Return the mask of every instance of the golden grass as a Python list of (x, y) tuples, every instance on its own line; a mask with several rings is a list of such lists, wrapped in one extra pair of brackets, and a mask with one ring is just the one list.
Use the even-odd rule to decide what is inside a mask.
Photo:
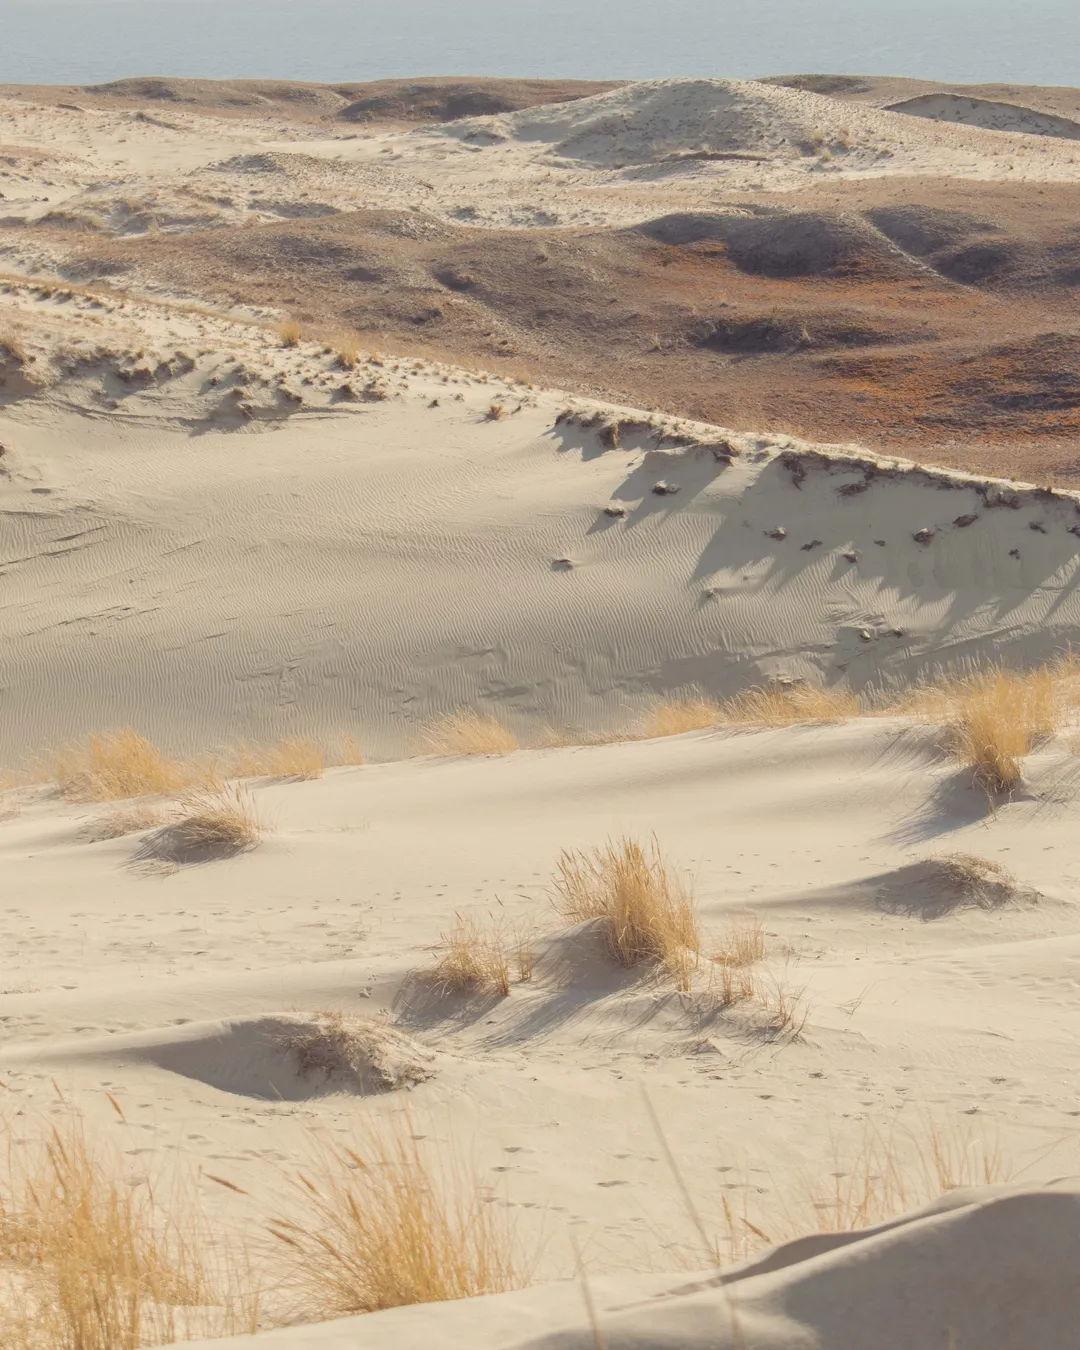
[(427, 753), (444, 756), (495, 755), (511, 753), (521, 748), (515, 734), (494, 717), (482, 715), (468, 710), (460, 710), (441, 717), (426, 725), (422, 732), (421, 749)]
[(262, 827), (249, 800), (240, 788), (233, 786), (214, 792), (191, 793), (182, 800), (178, 819), (148, 838), (143, 855), (179, 864), (232, 856), (256, 846), (261, 839)]
[(846, 1149), (834, 1148), (834, 1163), (825, 1186), (812, 1182), (803, 1187), (814, 1217), (805, 1224), (810, 1231), (851, 1231), (879, 1224), (930, 1202), (955, 1189), (1000, 1184), (1011, 1179), (1012, 1172), (996, 1136), (970, 1124), (945, 1123), (924, 1116), (917, 1127), (893, 1127), (885, 1133), (869, 1122), (860, 1140)]
[(157, 808), (147, 805), (134, 805), (136, 806), (114, 808), (98, 816), (87, 829), (87, 837), (93, 842), (105, 841), (143, 832), (164, 825), (165, 815)]
[(503, 420), (507, 417), (509, 409), (502, 403), (498, 402), (492, 402), (489, 407), (487, 413), (487, 420), (494, 421), (499, 421)]
[(998, 666), (917, 689), (900, 707), (925, 721), (945, 723), (947, 748), (954, 757), (972, 770), (975, 782), (992, 796), (1011, 792), (1022, 782), (1022, 759), (1057, 729), (1067, 710), (1077, 702), (1077, 670), (1071, 659), (1056, 666), (1044, 666), (1028, 672), (1015, 672)]
[(361, 346), (357, 335), (347, 333), (336, 336), (333, 345), (336, 352), (338, 363), (342, 369), (350, 371), (355, 369), (360, 362), (361, 356)]
[(213, 790), (221, 787), (216, 767), (209, 761), (178, 761), (167, 758), (161, 750), (131, 728), (122, 730), (90, 736), (86, 742), (39, 758), (31, 768), (31, 774), (54, 782), (61, 793), (76, 800), (95, 802), (168, 794), (189, 789)]
[(277, 333), (282, 346), (286, 348), (297, 348), (305, 335), (303, 327), (297, 320), (284, 321), (278, 328)]
[[(430, 974), (430, 980), (436, 987), (452, 993), (492, 992), (505, 997), (510, 991), (510, 957), (501, 926), (496, 924), (489, 928), (484, 928), (475, 917), (457, 914), (452, 929), (441, 937), (442, 954)], [(520, 946), (518, 952), (519, 972), (523, 967)], [(531, 960), (528, 968), (531, 976)]]
[(702, 694), (678, 699), (661, 700), (654, 705), (643, 722), (640, 734), (647, 739), (674, 736), (693, 731), (711, 729), (725, 721), (724, 710), (716, 701)]
[(253, 747), (243, 743), (232, 754), (230, 766), (231, 776), (243, 778), (275, 777), (309, 781), (322, 778), (326, 765), (326, 756), (323, 747), (313, 740), (297, 737), (284, 739), (269, 747)]
[(161, 1215), (151, 1186), (134, 1184), (88, 1146), (80, 1124), (52, 1128), (40, 1146), (9, 1153), (7, 1174), (0, 1186), (0, 1261), (9, 1286), (0, 1293), (0, 1312), (5, 1350), (127, 1350), (168, 1343), (187, 1335), (178, 1323), (177, 1309), (213, 1302), (206, 1271), (192, 1236), (191, 1216)]
[(350, 767), (363, 766), (366, 762), (361, 742), (352, 735), (342, 735), (337, 740), (336, 747), (328, 761), (332, 765), (342, 767)]
[(719, 723), (750, 728), (778, 728), (801, 724), (837, 724), (860, 716), (861, 710), (857, 697), (846, 689), (795, 684), (749, 689), (723, 702), (719, 707)]
[(609, 949), (618, 963), (628, 968), (643, 963), (659, 964), (671, 974), (680, 990), (689, 991), (699, 962), (702, 944), (690, 885), (667, 867), (655, 838), (646, 846), (627, 837), (587, 851), (564, 851), (560, 856), (550, 896), (558, 913), (567, 924), (599, 919), (607, 924)]
[(522, 1264), (510, 1209), (496, 1204), (477, 1178), (451, 1159), (424, 1151), (406, 1120), (396, 1131), (373, 1135), (362, 1150), (328, 1145), (317, 1166), (295, 1180), (304, 1219), (276, 1218), (269, 1230), (286, 1247), (293, 1284), (301, 1298), (305, 1315), (320, 1318), (362, 1313), (413, 1304), (454, 1300), (524, 1287), (530, 1271)]

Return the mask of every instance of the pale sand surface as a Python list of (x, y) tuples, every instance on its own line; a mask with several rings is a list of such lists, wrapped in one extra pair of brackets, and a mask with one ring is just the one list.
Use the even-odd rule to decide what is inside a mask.
[[(719, 695), (778, 678), (847, 684), (868, 696), (982, 656), (1042, 661), (1075, 638), (1078, 505), (1072, 494), (920, 468), (860, 451), (677, 421), (425, 361), (362, 354), (352, 371), (318, 344), (282, 347), (271, 315), (42, 287), (12, 277), (0, 294), (0, 762), (128, 723), (180, 754), (290, 736), (359, 737), (373, 762), (306, 782), (249, 782), (265, 838), (255, 850), (198, 866), (153, 861), (151, 834), (93, 842), (110, 807), (78, 803), (19, 780), (0, 795), (0, 1079), (17, 1143), (80, 1110), (137, 1176), (189, 1174), (222, 1244), (291, 1204), (286, 1179), (323, 1137), (346, 1143), (390, 1119), (462, 1151), (540, 1250), (532, 1291), (266, 1333), (267, 1346), (595, 1347), (575, 1271), (575, 1243), (591, 1278), (606, 1346), (1065, 1347), (1075, 1326), (1076, 1190), (1077, 1153), (1080, 927), (1075, 912), (1076, 733), (1066, 728), (1026, 759), (1024, 786), (995, 810), (943, 750), (940, 730), (890, 715), (839, 725), (531, 749), (500, 757), (403, 759), (430, 717), (464, 706), (496, 714), (535, 747), (553, 732), (586, 738), (632, 729), (655, 697), (698, 688)], [(749, 915), (765, 926), (758, 999), (720, 1009), (707, 972), (684, 994), (663, 976), (613, 967), (594, 930), (559, 928), (548, 889), (561, 850), (653, 835), (693, 881), (708, 951)], [(484, 121), (497, 169), (470, 178), (465, 125), (388, 140), (407, 166), (461, 154), (432, 193), (441, 211), (483, 182), (491, 220), (505, 219), (522, 173), (550, 173), (558, 211), (634, 212), (625, 182), (585, 208), (573, 175), (688, 146), (678, 127), (702, 82), (677, 82)], [(965, 1180), (1013, 1178), (1015, 1191), (964, 1193), (896, 1227), (789, 1248), (719, 1285), (702, 1252), (641, 1093), (645, 1087), (707, 1229), (726, 1243), (725, 1200), (736, 1217), (730, 1259), (819, 1224), (813, 1200), (882, 1138), (911, 1162), (907, 1209), (935, 1198), (918, 1153), (936, 1134), (960, 1149)], [(168, 177), (274, 141), (271, 124), (187, 123), (164, 170), (158, 128), (96, 111), (49, 173), (86, 196), (108, 154), (118, 173)], [(367, 1017), (414, 1042), (418, 1083), (392, 1092), (301, 1072), (279, 1042), (283, 1029), (333, 1010)], [(535, 934), (536, 972), (502, 998), (438, 995), (422, 981), (457, 913)], [(899, 161), (991, 174), (1006, 134), (844, 108), (856, 170), (903, 128)], [(745, 126), (795, 174), (808, 94), (728, 83), (734, 141)], [(932, 861), (962, 851), (1008, 867), (1017, 885), (1002, 905), (969, 905), (943, 882)], [(1015, 159), (1048, 176), (1074, 174), (1068, 141), (1011, 137)], [(311, 163), (356, 167), (383, 142), (307, 143)], [(263, 1322), (284, 1315), (271, 1289)]]

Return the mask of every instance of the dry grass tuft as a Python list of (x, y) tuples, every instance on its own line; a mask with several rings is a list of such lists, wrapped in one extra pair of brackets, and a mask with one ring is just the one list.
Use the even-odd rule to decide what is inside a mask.
[(764, 960), (766, 953), (765, 933), (762, 921), (757, 915), (732, 919), (712, 959), (722, 965), (736, 968), (747, 967)]
[(1013, 791), (1022, 781), (1022, 759), (1055, 731), (1074, 692), (1075, 670), (1071, 661), (1056, 667), (1043, 667), (1024, 673), (996, 667), (917, 690), (903, 708), (928, 721), (945, 723), (948, 750), (973, 771), (974, 781), (993, 797)]
[(286, 1247), (293, 1281), (308, 1317), (344, 1316), (421, 1303), (449, 1301), (519, 1288), (528, 1282), (528, 1270), (520, 1263), (518, 1245), (509, 1209), (495, 1204), (477, 1178), (444, 1157), (431, 1159), (407, 1125), (393, 1133), (374, 1136), (362, 1151), (330, 1146), (312, 1172), (297, 1177), (296, 1190), (305, 1213), (303, 1220), (273, 1219), (269, 1230)]
[(366, 763), (362, 745), (358, 739), (350, 735), (343, 735), (338, 738), (337, 745), (329, 761), (332, 765), (342, 767), (351, 767), (362, 766)]
[(180, 762), (167, 759), (158, 747), (129, 728), (123, 730), (91, 736), (85, 744), (47, 755), (37, 761), (32, 771), (55, 782), (60, 793), (76, 800), (96, 802), (168, 794), (193, 788), (208, 791), (220, 788), (220, 778), (211, 762)]
[(723, 724), (754, 728), (779, 728), (799, 724), (837, 724), (859, 716), (861, 709), (857, 697), (848, 690), (797, 684), (747, 690), (720, 704), (718, 721)]
[(870, 1123), (853, 1151), (834, 1150), (834, 1166), (828, 1173), (831, 1182), (825, 1189), (812, 1184), (805, 1187), (813, 1212), (813, 1228), (819, 1231), (853, 1231), (885, 1222), (956, 1189), (1005, 1183), (1012, 1175), (996, 1137), (970, 1125), (943, 1124), (926, 1117), (917, 1129), (894, 1128), (884, 1134)]
[(354, 370), (361, 361), (361, 349), (359, 338), (354, 334), (341, 334), (336, 339), (334, 345), (339, 366), (343, 369), (349, 371)]
[(950, 889), (965, 903), (988, 909), (995, 908), (1019, 894), (1019, 887), (1013, 874), (1000, 863), (968, 853), (955, 853), (930, 860), (934, 868)]
[(328, 1079), (338, 1076), (352, 1076), (363, 1092), (388, 1092), (415, 1085), (432, 1077), (433, 1055), (399, 1032), (385, 1024), (350, 1016), (340, 1011), (318, 1012), (311, 1019), (298, 1019), (295, 1026), (275, 1038), (280, 1047), (295, 1060), (300, 1077), (321, 1073)]
[(495, 718), (465, 710), (441, 716), (423, 729), (421, 748), (428, 753), (445, 756), (492, 755), (511, 753), (521, 748), (515, 734)]
[[(159, 1213), (152, 1186), (133, 1184), (90, 1149), (78, 1124), (51, 1130), (42, 1145), (16, 1157), (11, 1149), (7, 1176), (0, 1186), (0, 1259), (8, 1287), (0, 1292), (3, 1345), (21, 1350), (127, 1350), (187, 1338), (176, 1310), (214, 1301), (199, 1253), (191, 1240), (192, 1222)], [(12, 1302), (19, 1309), (12, 1320)]]
[(303, 327), (298, 321), (290, 320), (281, 324), (278, 328), (278, 335), (282, 346), (286, 348), (297, 348), (305, 335)]
[[(442, 935), (442, 954), (430, 975), (430, 980), (437, 988), (453, 993), (493, 992), (506, 997), (510, 991), (510, 956), (501, 926), (496, 924), (488, 931), (475, 918), (457, 914), (451, 932)], [(520, 944), (516, 953), (519, 973), (527, 967), (531, 977), (531, 954), (526, 958)]]
[(505, 419), (508, 415), (508, 409), (505, 404), (498, 402), (492, 402), (489, 407), (487, 413), (487, 420), (494, 421), (500, 421)]
[(724, 711), (716, 701), (703, 695), (696, 695), (680, 699), (663, 700), (653, 706), (642, 725), (640, 734), (647, 739), (674, 736), (693, 731), (712, 729), (725, 720)]
[(156, 808), (146, 805), (115, 808), (97, 817), (86, 830), (86, 838), (91, 842), (100, 842), (118, 838), (160, 827), (164, 822), (165, 818), (162, 812)]
[(702, 944), (690, 887), (667, 867), (655, 838), (647, 847), (627, 837), (587, 851), (564, 851), (560, 857), (552, 889), (552, 902), (567, 924), (599, 919), (606, 921), (610, 950), (617, 961), (627, 968), (643, 963), (661, 964), (673, 977), (679, 990), (689, 991), (698, 967)]
[(234, 752), (231, 767), (232, 776), (243, 778), (272, 777), (309, 781), (322, 778), (326, 765), (324, 748), (315, 741), (298, 737), (283, 740), (268, 748), (256, 748), (243, 744)]
[(251, 803), (239, 787), (228, 787), (216, 792), (199, 792), (190, 794), (182, 801), (180, 819), (149, 836), (140, 852), (140, 858), (153, 858), (179, 864), (207, 861), (233, 856), (254, 847), (260, 842), (262, 830)]

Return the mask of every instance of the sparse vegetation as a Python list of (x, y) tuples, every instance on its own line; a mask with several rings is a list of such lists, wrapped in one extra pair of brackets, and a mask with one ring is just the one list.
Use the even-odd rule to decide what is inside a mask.
[(89, 1146), (79, 1123), (51, 1128), (41, 1144), (9, 1148), (7, 1174), (0, 1183), (0, 1330), (5, 1350), (131, 1350), (187, 1337), (180, 1309), (215, 1301), (192, 1229), (191, 1215), (159, 1213), (152, 1185), (134, 1183)]
[(750, 728), (777, 728), (800, 724), (835, 724), (858, 717), (861, 711), (858, 699), (850, 691), (840, 688), (827, 688), (799, 683), (749, 689), (720, 704), (720, 721), (725, 724)]
[(694, 695), (685, 698), (662, 700), (655, 704), (642, 724), (641, 735), (647, 739), (679, 735), (693, 731), (711, 729), (724, 721), (724, 711), (717, 702), (703, 695)]
[(487, 420), (494, 421), (500, 421), (505, 419), (508, 415), (508, 409), (505, 404), (493, 401), (489, 406), (487, 414)]
[(274, 777), (308, 781), (322, 778), (326, 761), (325, 752), (320, 744), (310, 739), (297, 737), (280, 740), (276, 745), (264, 748), (242, 745), (235, 751), (231, 768), (232, 775), (240, 778)]
[(281, 345), (286, 348), (297, 348), (304, 337), (304, 327), (297, 321), (289, 320), (282, 323), (277, 330)]
[(667, 866), (655, 839), (646, 846), (628, 837), (588, 851), (565, 851), (560, 857), (550, 896), (559, 915), (569, 924), (599, 919), (607, 923), (610, 952), (621, 965), (630, 967), (646, 962), (660, 965), (671, 974), (680, 990), (690, 990), (699, 962), (702, 945), (690, 886)]
[(460, 1299), (522, 1287), (528, 1280), (529, 1264), (522, 1263), (509, 1209), (489, 1202), (491, 1197), (476, 1177), (445, 1155), (432, 1158), (407, 1126), (372, 1138), (363, 1150), (332, 1147), (295, 1182), (302, 1218), (275, 1218), (269, 1230), (286, 1247), (293, 1283), (307, 1317), (320, 1318), (370, 1312), (407, 1305)]
[(1019, 888), (1015, 878), (1009, 870), (1000, 863), (971, 854), (959, 852), (933, 859), (932, 865), (942, 880), (959, 897), (960, 902), (986, 909), (996, 908), (1019, 894)]
[(182, 802), (178, 819), (150, 836), (146, 841), (140, 856), (181, 864), (225, 858), (255, 847), (261, 839), (262, 829), (249, 800), (239, 787), (227, 787), (215, 792), (198, 792), (187, 795)]
[(354, 370), (360, 362), (361, 356), (361, 347), (358, 335), (345, 333), (338, 336), (334, 344), (336, 351), (338, 365), (343, 369), (349, 371)]
[(177, 761), (167, 758), (161, 750), (131, 728), (90, 736), (85, 743), (39, 758), (31, 767), (31, 775), (53, 781), (62, 794), (75, 800), (93, 802), (127, 799), (152, 795), (166, 795), (192, 788), (211, 791), (221, 787), (217, 771), (211, 761)]
[(424, 728), (421, 743), (423, 752), (443, 756), (494, 755), (510, 753), (521, 748), (516, 737), (499, 719), (465, 710), (441, 716)]
[(1022, 781), (1022, 760), (1043, 740), (1053, 734), (1062, 719), (1066, 705), (1076, 701), (1076, 669), (1071, 660), (1054, 667), (1044, 666), (1030, 672), (1015, 672), (997, 666), (916, 690), (903, 707), (928, 721), (945, 723), (948, 751), (973, 771), (974, 781), (992, 797), (1013, 791)]
[[(510, 993), (510, 956), (501, 924), (496, 923), (486, 929), (475, 917), (458, 914), (450, 931), (442, 935), (441, 944), (442, 954), (430, 975), (431, 983), (451, 993), (493, 992), (503, 997)], [(520, 973), (524, 968), (531, 974), (531, 955), (527, 955), (519, 943), (514, 951)]]
[(363, 1092), (392, 1091), (422, 1082), (431, 1076), (430, 1061), (434, 1057), (388, 1025), (348, 1015), (340, 1011), (318, 1012), (309, 1019), (298, 1018), (293, 1026), (278, 1035), (277, 1042), (294, 1060), (301, 1077), (322, 1072), (328, 1079), (343, 1074), (354, 1078)]

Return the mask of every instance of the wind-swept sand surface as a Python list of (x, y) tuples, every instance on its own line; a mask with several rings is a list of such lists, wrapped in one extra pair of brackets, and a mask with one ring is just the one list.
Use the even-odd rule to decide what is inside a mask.
[[(169, 1337), (143, 1326), (141, 1343), (258, 1331), (267, 1346), (617, 1350), (639, 1347), (1059, 1347), (1074, 1340), (1080, 1031), (1075, 664), (1032, 682), (1031, 708), (1001, 700), (996, 733), (1023, 733), (1007, 792), (956, 752), (955, 712), (904, 699), (913, 686), (996, 660), (1027, 668), (1065, 656), (1079, 629), (1080, 497), (1044, 477), (1025, 483), (974, 471), (996, 442), (959, 448), (947, 469), (865, 447), (602, 399), (590, 380), (550, 387), (527, 366), (500, 374), (298, 313), (335, 267), (361, 287), (409, 288), (387, 263), (301, 221), (385, 193), (382, 233), (415, 250), (469, 231), (512, 267), (509, 241), (594, 268), (575, 219), (599, 219), (705, 277), (706, 245), (740, 274), (738, 298), (697, 317), (726, 381), (748, 360), (856, 342), (847, 290), (828, 320), (742, 308), (795, 263), (823, 294), (868, 264), (960, 310), (943, 219), (879, 203), (864, 214), (759, 213), (711, 198), (725, 173), (779, 196), (841, 157), (840, 175), (1000, 178), (1002, 148), (1049, 186), (1075, 175), (1068, 137), (959, 127), (772, 83), (677, 81), (610, 89), (560, 105), (526, 89), (466, 121), (439, 120), (462, 93), (424, 87), (426, 125), (409, 129), (397, 91), (325, 90), (289, 122), (279, 89), (241, 90), (259, 109), (214, 106), (215, 89), (111, 90), (70, 107), (13, 91), (0, 325), (0, 1105), (15, 1174), (79, 1121), (134, 1203), (196, 1203), (204, 1222), (188, 1235), (230, 1272), (227, 1285), (138, 1283), (135, 1306), (169, 1302)], [(297, 1283), (297, 1251), (330, 1251), (314, 1181), (335, 1156), (350, 1186), (394, 1171), (366, 1165), (381, 1129), (462, 1185), (476, 1212), (514, 1227), (514, 1267), (458, 1289), (489, 1297), (408, 1307)], [(18, 1350), (57, 1350), (43, 1329), (15, 1341), (18, 1306), (67, 1306), (0, 1176), (0, 1326)], [(669, 916), (642, 947), (580, 897), (607, 846)], [(773, 727), (710, 704), (754, 688), (813, 711)], [(1065, 319), (1047, 351), (1062, 420), (1072, 414), (1071, 332)], [(480, 329), (479, 276), (457, 254), (442, 289)], [(602, 329), (565, 306), (558, 322), (611, 364)], [(195, 258), (232, 274), (231, 298), (201, 290)], [(288, 304), (251, 283), (282, 260)], [(923, 314), (896, 308), (911, 366)], [(155, 195), (153, 209), (122, 202), (126, 182)], [(1016, 401), (982, 365), (983, 397)]]

